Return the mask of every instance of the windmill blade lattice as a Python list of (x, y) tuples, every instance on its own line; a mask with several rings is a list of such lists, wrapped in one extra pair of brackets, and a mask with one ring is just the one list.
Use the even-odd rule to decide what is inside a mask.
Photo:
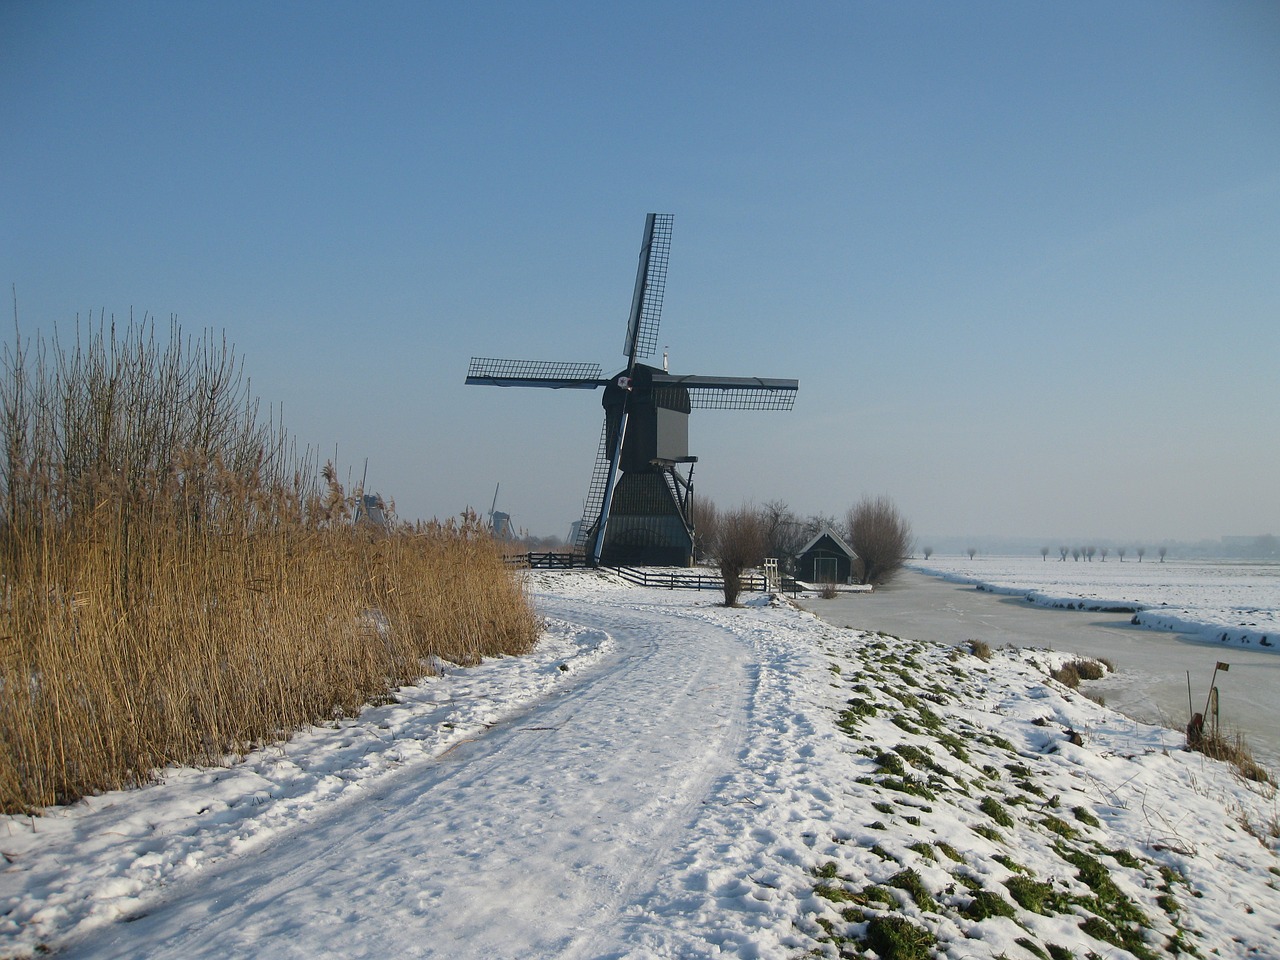
[(573, 546), (579, 548), (586, 547), (600, 515), (606, 492), (610, 463), (610, 453), (608, 441), (609, 421), (606, 415), (603, 426), (596, 458), (586, 499), (581, 523)]
[(470, 362), (466, 380), (467, 384), (502, 386), (537, 386), (551, 388), (571, 388), (594, 389), (602, 385), (600, 364), (591, 363), (521, 360), (473, 357)]
[(743, 389), (728, 390), (690, 388), (689, 393), (691, 407), (701, 409), (744, 410), (775, 410), (788, 411), (793, 409), (797, 391), (778, 391)]
[(650, 214), (647, 219), (645, 237), (642, 246), (627, 336), (623, 352), (631, 360), (652, 356), (656, 349), (672, 236), (673, 214)]
[(705, 409), (792, 410), (798, 390), (798, 381), (793, 379), (718, 377), (691, 375), (677, 376), (666, 374), (655, 374), (652, 379), (656, 389), (682, 388), (687, 391), (691, 407)]

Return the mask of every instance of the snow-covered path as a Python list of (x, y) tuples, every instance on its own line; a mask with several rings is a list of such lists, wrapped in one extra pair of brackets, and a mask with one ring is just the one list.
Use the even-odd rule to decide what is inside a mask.
[(534, 653), (455, 670), (398, 691), (397, 701), (269, 747), (225, 768), (165, 770), (158, 784), (96, 797), (34, 817), (0, 817), (0, 957), (157, 958), (419, 957), (638, 960), (895, 956), (885, 938), (904, 938), (937, 960), (1042, 960), (1063, 957), (1150, 960), (1187, 954), (1271, 960), (1280, 937), (1280, 825), (1275, 788), (1243, 781), (1225, 765), (1182, 750), (1178, 734), (1132, 721), (1047, 679), (1064, 655), (1020, 648), (972, 654), (948, 645), (839, 628), (758, 596), (747, 609), (726, 610), (711, 596), (632, 587), (601, 573), (565, 572), (527, 575), (546, 632)]
[[(403, 949), (406, 925), (416, 928), (415, 955), (426, 957), (601, 956), (603, 938), (617, 930), (619, 908), (652, 886), (657, 863), (685, 846), (683, 835), (739, 748), (746, 717), (748, 647), (729, 633), (651, 610), (642, 616), (614, 605), (600, 605), (584, 629), (606, 629), (614, 644), (599, 664), (545, 701), (453, 749), (444, 758), (405, 769), (357, 805), (344, 804), (324, 817), (199, 881), (139, 919), (119, 925), (70, 956), (103, 958), (140, 956), (185, 958), (241, 956), (316, 957), (336, 950), (347, 957), (388, 957)], [(573, 617), (572, 604), (547, 598), (539, 608), (547, 617)]]

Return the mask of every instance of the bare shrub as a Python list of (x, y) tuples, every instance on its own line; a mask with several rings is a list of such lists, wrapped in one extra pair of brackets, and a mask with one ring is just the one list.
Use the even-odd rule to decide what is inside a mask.
[(1052, 677), (1072, 689), (1077, 689), (1082, 681), (1102, 679), (1106, 672), (1104, 666), (1099, 661), (1085, 658), (1080, 658), (1063, 664), (1060, 668), (1050, 673)]
[(1076, 662), (1069, 662), (1064, 664), (1050, 674), (1055, 680), (1072, 689), (1078, 689), (1080, 682), (1080, 676), (1077, 667)]
[(1106, 675), (1106, 670), (1101, 662), (1096, 660), (1088, 659), (1080, 659), (1075, 662), (1076, 671), (1079, 677), (1082, 681), (1087, 680), (1097, 680), (1102, 678)]
[(881, 496), (874, 498), (866, 497), (849, 510), (846, 519), (849, 544), (858, 557), (859, 582), (863, 584), (883, 584), (899, 571), (911, 551), (911, 533), (909, 525), (889, 498)]
[(984, 641), (973, 639), (967, 641), (968, 650), (971, 654), (984, 661), (990, 660), (992, 653), (990, 646)]
[(720, 516), (716, 551), (724, 584), (725, 606), (735, 606), (741, 591), (742, 574), (747, 569), (762, 563), (767, 542), (767, 524), (761, 512), (751, 505), (743, 505)]

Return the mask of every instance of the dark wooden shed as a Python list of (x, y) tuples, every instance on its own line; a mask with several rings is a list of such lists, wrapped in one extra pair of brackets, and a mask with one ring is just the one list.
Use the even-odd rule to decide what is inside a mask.
[(853, 549), (836, 533), (828, 527), (818, 533), (798, 554), (796, 578), (809, 583), (849, 583), (855, 556)]

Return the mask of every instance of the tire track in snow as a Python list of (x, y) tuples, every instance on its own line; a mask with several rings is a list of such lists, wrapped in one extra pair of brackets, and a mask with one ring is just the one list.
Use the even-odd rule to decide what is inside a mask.
[(748, 646), (726, 630), (708, 631), (704, 621), (658, 606), (626, 606), (547, 597), (540, 612), (614, 635), (613, 654), (564, 692), (496, 726), (483, 737), (378, 785), (366, 801), (342, 805), (330, 814), (180, 888), (143, 918), (102, 929), (68, 953), (68, 957), (308, 957), (337, 954), (349, 957), (401, 955), (408, 939), (420, 957), (590, 956), (594, 943), (609, 936), (619, 912), (637, 892), (650, 889), (714, 784), (735, 761), (746, 719)]

